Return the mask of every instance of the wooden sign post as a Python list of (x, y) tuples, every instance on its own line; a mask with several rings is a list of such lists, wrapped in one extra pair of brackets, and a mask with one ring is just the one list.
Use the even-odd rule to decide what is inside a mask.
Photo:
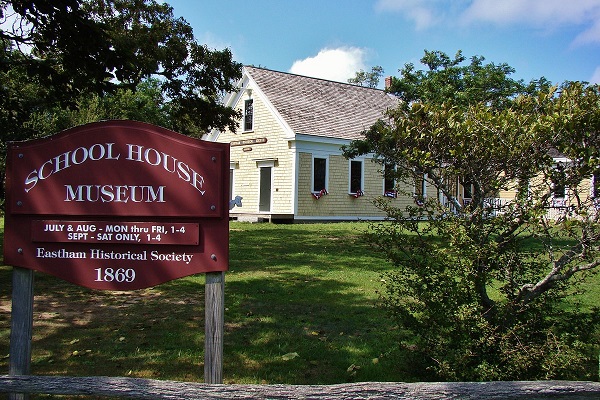
[[(9, 350), (10, 359), (9, 362), (9, 375), (30, 375), (31, 353), (31, 345), (33, 321), (33, 304), (34, 272), (35, 271), (17, 267), (13, 267), (12, 294), (11, 327)], [(9, 400), (25, 400), (29, 398), (26, 394), (19, 393), (9, 394)]]
[(206, 273), (205, 296), (205, 362), (204, 369), (205, 383), (214, 384), (219, 384), (223, 382), (223, 357), (224, 301), (224, 272)]
[[(110, 121), (86, 125), (67, 130), (48, 138), (9, 144), (7, 152), (5, 233), (4, 254), (5, 264), (14, 266), (13, 317), (11, 336), (10, 373), (16, 375), (29, 373), (31, 326), (31, 306), (24, 300), (33, 298), (33, 270), (49, 273), (78, 285), (100, 290), (132, 290), (150, 287), (175, 279), (198, 273), (207, 273), (207, 302), (206, 306), (207, 343), (206, 349), (217, 353), (204, 354), (207, 359), (222, 361), (223, 305), (223, 289), (224, 273), (228, 268), (229, 232), (228, 204), (229, 190), (229, 144), (199, 141), (153, 125), (130, 121)], [(223, 373), (210, 369), (210, 383), (220, 383)]]

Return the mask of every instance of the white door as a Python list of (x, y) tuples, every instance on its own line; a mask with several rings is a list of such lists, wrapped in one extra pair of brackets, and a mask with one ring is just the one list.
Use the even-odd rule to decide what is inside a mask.
[(272, 176), (272, 167), (260, 167), (260, 182), (259, 205), (259, 212), (271, 212)]

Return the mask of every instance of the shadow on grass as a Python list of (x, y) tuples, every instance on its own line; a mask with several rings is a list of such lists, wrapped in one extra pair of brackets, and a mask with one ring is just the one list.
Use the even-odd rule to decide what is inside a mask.
[(252, 377), (267, 383), (283, 382), (299, 384), (318, 383), (338, 383), (358, 378), (362, 380), (390, 380), (389, 371), (380, 370), (385, 354), (391, 350), (385, 346), (389, 327), (378, 311), (362, 297), (340, 293), (344, 285), (329, 280), (311, 279), (301, 275), (283, 274), (285, 281), (230, 282), (227, 287), (229, 296), (236, 299), (226, 312), (226, 328), (225, 345), (232, 359), (226, 365), (225, 375), (245, 379)]
[[(359, 234), (351, 234), (335, 226), (307, 226), (303, 229), (265, 224), (259, 227), (242, 227), (232, 230), (230, 244), (230, 272), (226, 273), (225, 300), (224, 383), (262, 383), (325, 384), (352, 381), (407, 381), (413, 378), (401, 374), (393, 343), (390, 322), (376, 304), (379, 274), (390, 267), (362, 242)], [(204, 279), (202, 275), (184, 278), (148, 289), (132, 292), (110, 292), (85, 289), (36, 272), (32, 373), (83, 376), (104, 375), (197, 381), (203, 381), (204, 313)], [(11, 267), (0, 267), (0, 356), (8, 355)], [(1, 357), (0, 370), (8, 371), (8, 358)]]
[[(43, 375), (47, 374), (83, 376), (106, 375), (172, 379), (185, 379), (189, 376), (200, 377), (197, 366), (202, 342), (198, 335), (203, 319), (201, 293), (197, 287), (195, 298), (182, 300), (181, 296), (192, 297), (171, 283), (158, 288), (131, 292), (117, 292), (97, 291), (79, 287), (48, 275), (36, 273), (34, 309), (34, 323), (31, 373)], [(7, 324), (1, 323), (2, 341), (0, 349), (4, 355), (8, 353), (9, 310), (4, 307), (5, 302), (10, 306), (10, 293), (1, 296), (3, 320), (6, 315)], [(1, 276), (10, 278), (10, 269), (2, 268)], [(8, 359), (3, 359), (0, 363), (1, 368), (7, 372)]]

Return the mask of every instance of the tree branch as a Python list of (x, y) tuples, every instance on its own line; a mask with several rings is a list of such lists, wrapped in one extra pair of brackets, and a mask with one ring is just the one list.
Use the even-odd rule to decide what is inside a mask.
[(554, 266), (550, 272), (543, 278), (535, 284), (526, 284), (522, 286), (518, 294), (517, 299), (525, 303), (530, 302), (554, 286), (558, 282), (565, 282), (577, 273), (594, 269), (600, 265), (600, 259), (595, 260), (586, 264), (578, 264), (570, 268), (564, 270), (566, 266), (576, 259), (584, 256), (582, 244), (579, 244), (563, 254), (559, 259), (554, 262)]

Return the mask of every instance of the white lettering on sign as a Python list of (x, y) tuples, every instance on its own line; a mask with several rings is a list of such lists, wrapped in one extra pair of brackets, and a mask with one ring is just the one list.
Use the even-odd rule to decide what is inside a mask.
[(114, 268), (98, 268), (94, 270), (96, 271), (96, 282), (111, 282), (115, 281), (119, 283), (126, 282), (134, 282), (136, 275), (135, 270), (130, 268), (126, 269), (122, 268), (112, 269)]
[(192, 260), (194, 254), (189, 254), (183, 253), (183, 254), (172, 252), (174, 253), (160, 253), (156, 251), (151, 251), (151, 260), (156, 261), (162, 261), (179, 262), (183, 261), (185, 264), (189, 264)]
[(206, 192), (203, 189), (204, 181), (204, 177), (194, 170), (187, 164), (165, 153), (152, 148), (145, 148), (144, 146), (138, 145), (127, 144), (128, 150), (128, 155), (127, 160), (130, 160), (140, 162), (144, 162), (153, 166), (162, 166), (163, 169), (170, 173), (176, 173), (178, 177), (191, 185), (203, 195)]
[[(65, 152), (46, 161), (38, 168), (30, 172), (25, 179), (25, 192), (32, 190), (39, 182), (47, 179), (53, 175), (69, 168), (80, 165), (88, 161), (111, 160), (121, 160), (121, 155), (114, 147), (115, 143), (98, 143), (87, 147), (79, 147), (71, 151)], [(201, 195), (205, 195), (204, 182), (204, 177), (189, 165), (168, 154), (155, 149), (136, 144), (127, 144), (127, 156), (125, 160), (148, 164), (152, 167), (160, 167), (169, 173), (176, 174), (178, 178), (188, 183), (198, 191)], [(142, 188), (141, 190), (149, 190), (144, 188), (152, 188), (148, 186), (123, 186), (103, 185), (80, 185), (73, 189), (67, 191), (67, 201), (80, 201), (125, 202), (129, 201), (138, 202), (149, 202), (147, 195), (152, 195), (152, 201), (160, 202), (159, 198), (164, 195), (162, 191), (153, 193), (147, 191), (144, 195), (139, 191), (137, 198), (131, 188)]]
[(32, 241), (37, 242), (52, 242), (56, 243), (65, 242), (116, 243), (161, 244), (176, 244), (197, 245), (199, 241), (199, 223), (186, 223), (166, 224), (154, 222), (130, 222), (114, 223), (103, 221), (73, 221), (51, 220), (37, 220), (32, 222)]
[(75, 201), (80, 202), (119, 202), (126, 203), (131, 201), (136, 203), (165, 202), (164, 190), (167, 186), (160, 186), (156, 187), (145, 185), (78, 185), (74, 187), (71, 185), (65, 185), (66, 193), (65, 202)]
[(105, 251), (100, 249), (90, 249), (90, 259), (116, 260), (141, 261), (145, 261), (148, 259), (146, 250), (138, 252), (127, 251), (125, 252)]
[(43, 231), (46, 232), (60, 232), (64, 231), (65, 224), (46, 224)]
[[(172, 253), (164, 253), (157, 251), (150, 251), (148, 256), (148, 250), (136, 251), (107, 251), (100, 249), (89, 249), (89, 259), (129, 261), (147, 261), (170, 262), (190, 264), (195, 254), (171, 252)], [(36, 249), (36, 258), (80, 259), (88, 259), (88, 254), (83, 251), (69, 251), (63, 248), (56, 250), (48, 250), (42, 246)]]
[(66, 169), (74, 165), (78, 165), (82, 164), (88, 160), (95, 161), (104, 159), (109, 160), (118, 160), (121, 154), (114, 154), (113, 149), (114, 143), (106, 143), (102, 144), (98, 143), (93, 145), (88, 148), (84, 147), (79, 147), (72, 151), (68, 151), (50, 159), (43, 163), (38, 169), (34, 169), (25, 179), (25, 191), (28, 192), (41, 180), (45, 180), (54, 174)]
[(47, 258), (70, 259), (86, 259), (87, 257), (86, 252), (81, 252), (67, 251), (66, 249), (52, 250), (47, 250), (41, 246), (36, 249), (36, 258)]

